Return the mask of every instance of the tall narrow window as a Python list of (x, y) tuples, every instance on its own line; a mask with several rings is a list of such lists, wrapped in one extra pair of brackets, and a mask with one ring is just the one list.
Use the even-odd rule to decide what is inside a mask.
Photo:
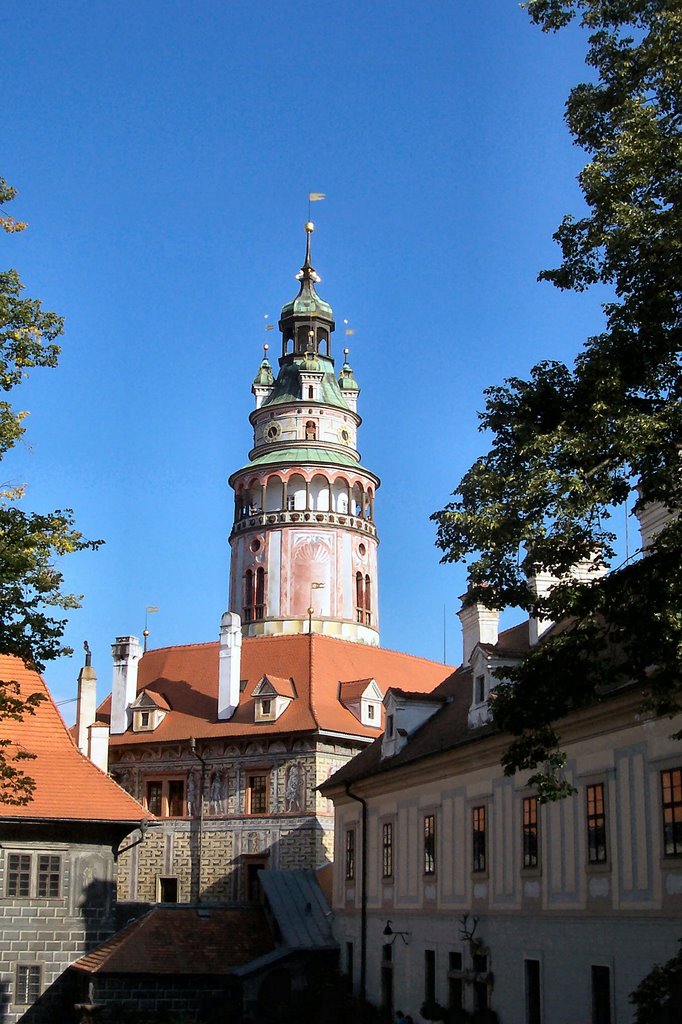
[[(474, 1009), (477, 1013), (488, 1009), (488, 985), (487, 980), (478, 977), (473, 984), (473, 993)], [(477, 975), (485, 975), (488, 971), (488, 960), (486, 954), (478, 953), (472, 955), (472, 966)]]
[(49, 855), (40, 855), (38, 859), (38, 886), (37, 895), (40, 897), (57, 898), (60, 894), (60, 873), (61, 861), (59, 856)]
[(346, 880), (353, 880), (355, 876), (355, 829), (347, 829), (345, 836), (345, 876)]
[(486, 811), (485, 806), (480, 806), (472, 808), (472, 834), (473, 872), (482, 872), (486, 870)]
[(593, 864), (605, 863), (607, 859), (605, 806), (604, 799), (604, 787), (602, 783), (586, 786), (587, 839), (588, 855), (588, 863)]
[(523, 798), (523, 868), (536, 868), (539, 862), (538, 849), (538, 801), (536, 797)]
[(435, 1002), (436, 990), (436, 969), (435, 950), (426, 949), (424, 953), (424, 990), (425, 1002), (430, 1003)]
[(365, 575), (365, 605), (364, 603), (365, 610), (365, 622), (367, 625), (371, 625), (371, 590), (370, 575)]
[(6, 890), (7, 896), (26, 897), (30, 896), (31, 858), (30, 854), (16, 854), (12, 853), (8, 855), (8, 870)]
[(525, 967), (525, 989), (526, 1011), (526, 1024), (541, 1024), (540, 967), (540, 962), (535, 959), (527, 959), (524, 961)]
[(265, 572), (263, 567), (259, 567), (256, 572), (256, 585), (255, 608), (255, 618), (259, 620), (264, 618), (264, 607), (265, 577)]
[(162, 813), (162, 783), (159, 781), (148, 781), (146, 785), (146, 805), (148, 810), (159, 817)]
[(358, 622), (362, 623), (364, 619), (364, 584), (362, 572), (356, 572), (356, 617)]
[(423, 831), (424, 875), (431, 875), (435, 873), (436, 867), (435, 825), (435, 815), (425, 815), (423, 825)]
[(682, 769), (678, 768), (661, 772), (664, 855), (672, 857), (682, 856)]
[(185, 785), (183, 780), (170, 780), (168, 783), (168, 815), (171, 817), (182, 817), (185, 813)]
[(259, 773), (248, 776), (248, 786), (247, 799), (248, 809), (247, 813), (252, 814), (266, 814), (268, 809), (267, 794), (268, 775)]
[(308, 387), (308, 398), (312, 400), (314, 397), (314, 389), (312, 385)]
[(449, 994), (449, 1010), (461, 1010), (463, 1006), (463, 978), (456, 973), (462, 971), (462, 956), (461, 952), (449, 952), (449, 982), (448, 986)]
[(21, 1005), (29, 1005), (35, 1002), (40, 996), (41, 984), (41, 966), (36, 964), (25, 965), (23, 964), (18, 964), (16, 970), (16, 989), (14, 1003)]
[(600, 965), (593, 965), (591, 969), (592, 993), (592, 1024), (611, 1024), (611, 998), (610, 971), (609, 967)]
[(384, 822), (382, 828), (382, 874), (383, 878), (390, 878), (393, 874), (393, 827), (392, 822)]
[(245, 572), (244, 585), (244, 602), (243, 615), (244, 621), (248, 622), (252, 621), (253, 615), (253, 571), (249, 569)]
[(354, 947), (353, 942), (346, 942), (346, 971), (349, 981), (352, 987), (354, 972)]

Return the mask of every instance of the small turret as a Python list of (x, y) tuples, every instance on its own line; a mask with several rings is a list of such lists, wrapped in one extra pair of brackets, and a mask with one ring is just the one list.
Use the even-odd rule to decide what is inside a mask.
[(260, 408), (264, 401), (271, 392), (274, 382), (274, 378), (271, 365), (268, 359), (268, 352), (269, 348), (268, 344), (264, 344), (263, 347), (264, 354), (252, 386), (252, 392), (256, 399), (256, 408)]
[(344, 348), (344, 363), (340, 372), (338, 383), (345, 400), (348, 405), (353, 411), (357, 411), (357, 402), (360, 389), (354, 378), (353, 371), (348, 362), (349, 348)]

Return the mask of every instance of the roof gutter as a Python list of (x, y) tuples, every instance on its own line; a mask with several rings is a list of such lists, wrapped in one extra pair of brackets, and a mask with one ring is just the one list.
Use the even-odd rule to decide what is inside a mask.
[(363, 798), (351, 792), (351, 783), (345, 782), (345, 789), (346, 795), (361, 804), (362, 810), (361, 857), (361, 925), (360, 948), (360, 981), (359, 992), (360, 1000), (364, 1003), (366, 996), (367, 942), (367, 804)]

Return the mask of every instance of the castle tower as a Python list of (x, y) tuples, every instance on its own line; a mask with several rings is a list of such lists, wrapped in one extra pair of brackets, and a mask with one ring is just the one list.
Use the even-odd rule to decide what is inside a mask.
[(335, 326), (331, 307), (318, 296), (314, 284), (320, 280), (311, 263), (311, 223), (306, 223), (306, 259), (297, 277), (301, 287), (295, 299), (283, 306), (279, 327), (283, 338), (278, 376), (275, 380), (266, 347), (252, 389), (256, 405), (249, 417), (255, 434), (248, 464), (231, 475), (229, 482), (235, 492), (235, 514), (231, 536), (230, 610), (241, 614), (245, 636), (317, 632), (374, 645), (379, 643), (378, 620), (377, 537), (374, 522), (374, 499), (380, 480), (360, 464), (356, 433), (362, 421), (357, 412), (358, 387), (346, 356), (337, 380), (331, 350), (331, 337)]

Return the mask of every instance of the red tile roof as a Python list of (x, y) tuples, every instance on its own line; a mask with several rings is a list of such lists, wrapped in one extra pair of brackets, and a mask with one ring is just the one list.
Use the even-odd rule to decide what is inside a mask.
[[(172, 709), (154, 732), (131, 733), (111, 737), (112, 746), (172, 742), (192, 736), (196, 738), (254, 736), (321, 730), (375, 738), (377, 729), (361, 725), (352, 713), (339, 701), (339, 683), (343, 680), (375, 679), (383, 693), (392, 686), (421, 693), (429, 692), (452, 672), (452, 667), (410, 655), (325, 636), (299, 635), (245, 638), (242, 647), (241, 680), (245, 681), (238, 709), (229, 721), (217, 721), (217, 702), (219, 647), (218, 642), (165, 648), (148, 651), (139, 662), (138, 688), (165, 694)], [(264, 675), (293, 681), (297, 695), (275, 723), (255, 723), (255, 700), (250, 694)], [(108, 722), (110, 711), (110, 697), (100, 708), (99, 718)]]
[(105, 774), (80, 753), (70, 735), (42, 678), (18, 659), (0, 654), (0, 681), (17, 681), (22, 698), (34, 693), (41, 693), (46, 698), (37, 707), (34, 715), (28, 714), (21, 721), (5, 718), (0, 719), (0, 739), (10, 741), (9, 751), (25, 750), (36, 755), (35, 759), (20, 762), (19, 767), (37, 783), (33, 798), (27, 805), (15, 806), (0, 801), (0, 819), (16, 818), (29, 819), (58, 819), (123, 822), (133, 823), (152, 816)]
[(369, 678), (357, 680), (342, 681), (340, 685), (340, 699), (345, 702), (356, 701), (360, 699), (372, 682), (373, 680)]
[(176, 907), (157, 907), (130, 924), (96, 949), (76, 961), (72, 966), (86, 973), (180, 975), (224, 975), (274, 950), (274, 943), (263, 911), (260, 907), (236, 909)]

